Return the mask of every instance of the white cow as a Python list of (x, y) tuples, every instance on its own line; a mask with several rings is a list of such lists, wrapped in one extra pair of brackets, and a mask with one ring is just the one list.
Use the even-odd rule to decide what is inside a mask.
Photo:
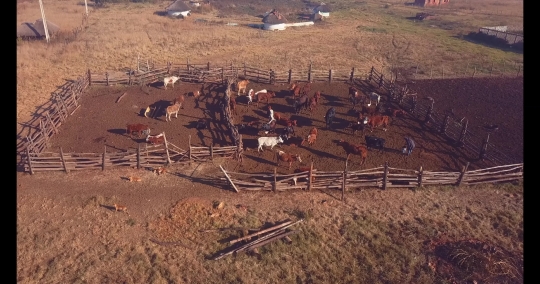
[(261, 149), (262, 151), (262, 146), (270, 146), (271, 148), (271, 149), (279, 143), (283, 143), (284, 142), (282, 138), (280, 136), (278, 137), (259, 137), (258, 140), (258, 151), (259, 153)]
[(252, 89), (250, 89), (247, 95), (248, 99), (248, 105), (250, 105), (253, 101), (254, 94), (254, 90)]
[(378, 105), (380, 101), (380, 95), (374, 92), (371, 92), (369, 95), (369, 99), (377, 103), (375, 104)]
[(180, 79), (180, 78), (176, 76), (172, 76), (170, 77), (165, 77), (164, 80), (164, 88), (167, 89), (167, 85), (170, 84), (171, 84), (174, 89), (174, 83)]

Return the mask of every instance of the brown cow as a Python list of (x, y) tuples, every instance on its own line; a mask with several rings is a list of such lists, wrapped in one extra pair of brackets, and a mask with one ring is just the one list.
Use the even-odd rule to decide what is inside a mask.
[(154, 145), (158, 144), (162, 144), (165, 142), (165, 138), (163, 134), (164, 133), (160, 133), (160, 134), (152, 136), (150, 135), (147, 136), (146, 141), (146, 142)]
[(266, 100), (266, 103), (269, 104), (269, 99), (276, 96), (275, 92), (271, 91), (268, 90), (266, 93), (261, 93), (257, 94), (257, 108), (260, 101)]
[(361, 160), (361, 165), (363, 165), (364, 164), (367, 157), (367, 153), (368, 153), (367, 147), (360, 145), (352, 144), (343, 140), (340, 140), (337, 144), (343, 147), (343, 148), (347, 154), (347, 160), (346, 158), (347, 162), (351, 154), (357, 155), (361, 156), (362, 162)]
[(309, 99), (309, 103), (308, 104), (310, 112), (310, 116), (314, 109), (316, 109), (318, 103), (321, 96), (321, 93), (318, 91), (317, 91), (312, 98)]
[(373, 128), (381, 126), (385, 132), (389, 123), (389, 116), (383, 115), (374, 115), (367, 118), (367, 124), (370, 128), (370, 132), (374, 131), (373, 130)]
[(185, 96), (183, 95), (178, 96), (180, 97), (175, 98), (172, 102), (173, 105), (178, 104), (183, 110), (183, 105), (182, 107), (184, 100), (185, 102)]
[(302, 145), (307, 141), (310, 146), (314, 144), (316, 140), (318, 131), (316, 127), (313, 127), (310, 131), (309, 135), (307, 136), (305, 140), (302, 141), (301, 145)]
[(148, 125), (142, 124), (127, 124), (126, 127), (126, 133), (131, 136), (132, 136), (135, 134), (139, 137), (143, 134), (149, 135), (150, 133), (150, 129)]
[(291, 96), (292, 94), (293, 98), (300, 96), (301, 94), (302, 87), (300, 86), (299, 86), (298, 82), (296, 82), (292, 84), (289, 89), (291, 92)]
[(177, 115), (180, 109), (181, 105), (182, 104), (174, 104), (172, 105), (167, 107), (166, 110), (166, 116), (165, 121), (172, 121), (171, 117), (173, 113), (174, 115), (175, 113), (175, 118), (177, 118)]
[(279, 150), (276, 154), (277, 165), (279, 165), (279, 161), (281, 161), (289, 163), (289, 171), (291, 167), (293, 162), (296, 161), (302, 163), (302, 161), (299, 155), (294, 154), (290, 154), (286, 153), (283, 151)]

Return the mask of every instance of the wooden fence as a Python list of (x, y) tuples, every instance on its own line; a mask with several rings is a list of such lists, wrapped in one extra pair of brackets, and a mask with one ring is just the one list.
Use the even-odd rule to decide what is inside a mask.
[(455, 186), (505, 182), (523, 179), (523, 163), (492, 167), (479, 170), (467, 171), (469, 164), (465, 165), (460, 172), (449, 172), (427, 171), (421, 167), (417, 170), (393, 168), (386, 163), (383, 167), (354, 171), (318, 171), (311, 166), (310, 170), (304, 172), (284, 175), (278, 175), (274, 169), (274, 173), (260, 173), (256, 174), (232, 172), (222, 169), (225, 176), (220, 180), (227, 180), (236, 191), (258, 191), (262, 190), (271, 191), (284, 191), (295, 189), (311, 190), (316, 189), (342, 189), (342, 194), (348, 189), (367, 187), (375, 187), (385, 189), (393, 187), (406, 188), (412, 188), (430, 185), (451, 185)]
[(512, 164), (521, 161), (517, 161), (496, 148), (493, 144), (489, 143), (489, 132), (483, 136), (473, 133), (468, 129), (468, 120), (466, 119), (459, 121), (449, 113), (441, 113), (434, 111), (434, 101), (426, 100), (419, 100), (414, 96), (407, 96), (402, 91), (405, 86), (400, 86), (396, 83), (391, 81), (372, 67), (368, 80), (387, 92), (390, 100), (397, 103), (413, 117), (420, 121), (430, 130), (453, 140), (455, 144), (460, 146), (470, 153), (471, 157), (488, 160), (492, 162), (496, 165)]
[[(445, 135), (463, 144), (465, 148), (481, 158), (487, 159), (499, 165), (516, 163), (489, 142), (489, 135), (483, 138), (470, 132), (467, 128), (467, 121), (463, 124), (448, 116), (433, 111), (433, 105), (429, 105), (424, 100), (417, 102), (406, 99), (400, 93), (400, 86), (391, 81), (373, 67), (364, 74), (354, 68), (350, 70), (314, 70), (310, 64), (307, 70), (291, 70), (286, 71), (266, 70), (246, 66), (238, 67), (233, 65), (218, 67), (213, 67), (209, 62), (204, 64), (193, 64), (188, 61), (184, 64), (175, 65), (169, 62), (164, 66), (159, 66), (154, 63), (146, 65), (149, 70), (130, 70), (124, 74), (114, 76), (93, 74), (90, 70), (83, 76), (65, 86), (53, 94), (50, 107), (42, 115), (35, 127), (36, 131), (26, 136), (26, 149), (18, 152), (19, 162), (24, 164), (41, 154), (46, 148), (51, 137), (59, 132), (61, 124), (80, 107), (80, 100), (86, 88), (91, 85), (107, 85), (122, 84), (126, 85), (145, 84), (152, 82), (171, 74), (179, 76), (182, 81), (196, 82), (200, 83), (213, 82), (227, 83), (228, 78), (235, 78), (242, 76), (255, 82), (264, 83), (291, 83), (295, 81), (334, 81), (357, 82), (367, 79), (387, 91), (391, 100), (398, 101), (400, 105), (418, 119), (424, 119), (434, 129), (438, 129)], [(237, 152), (237, 158), (241, 159), (241, 152)], [(24, 169), (30, 169), (29, 165), (24, 165)]]
[(187, 151), (167, 141), (165, 143), (158, 145), (139, 144), (137, 149), (129, 149), (125, 151), (108, 152), (105, 145), (103, 153), (64, 153), (60, 147), (58, 152), (31, 153), (28, 149), (25, 157), (28, 161), (25, 165), (25, 171), (32, 173), (43, 171), (63, 171), (68, 172), (78, 170), (86, 170), (99, 169), (103, 170), (116, 167), (149, 167), (162, 166), (174, 163), (189, 162), (193, 161), (202, 162), (215, 159), (213, 157), (232, 157), (237, 151), (237, 146), (213, 147), (213, 145), (207, 147), (193, 146), (189, 143)]

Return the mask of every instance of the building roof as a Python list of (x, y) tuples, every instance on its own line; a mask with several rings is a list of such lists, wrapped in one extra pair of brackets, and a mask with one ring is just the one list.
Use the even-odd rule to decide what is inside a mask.
[[(38, 19), (33, 23), (22, 23), (17, 29), (17, 37), (40, 37), (45, 36), (45, 31), (42, 19)], [(47, 27), (49, 35), (53, 35), (61, 29), (57, 25), (47, 20)]]
[(324, 3), (322, 3), (314, 9), (316, 10), (314, 11), (319, 12), (319, 11), (325, 13), (331, 12), (331, 10), (330, 6)]
[(180, 0), (177, 0), (166, 8), (167, 11), (176, 12), (181, 12), (190, 11), (191, 9), (187, 4)]
[(268, 13), (267, 14), (263, 19), (263, 23), (272, 24), (279, 24), (286, 23), (288, 20), (280, 13), (274, 9)]

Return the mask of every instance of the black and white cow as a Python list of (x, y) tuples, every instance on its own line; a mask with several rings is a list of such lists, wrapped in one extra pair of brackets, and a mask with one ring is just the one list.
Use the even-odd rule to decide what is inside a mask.
[(370, 136), (366, 135), (365, 138), (366, 144), (368, 149), (370, 148), (379, 149), (381, 152), (384, 148), (385, 139), (373, 136)]

